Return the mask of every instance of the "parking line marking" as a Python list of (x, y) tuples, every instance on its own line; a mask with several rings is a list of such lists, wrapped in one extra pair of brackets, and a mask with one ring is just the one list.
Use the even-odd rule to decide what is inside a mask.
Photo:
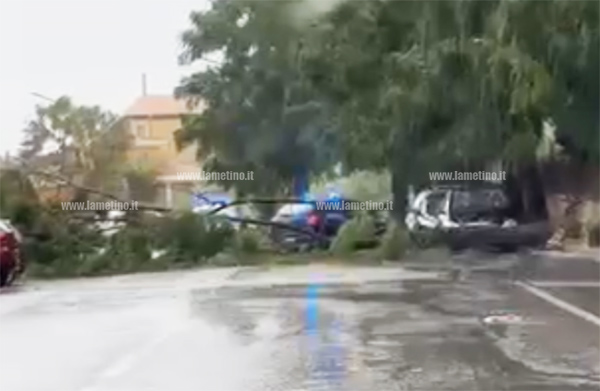
[(547, 281), (540, 281), (530, 280), (528, 283), (537, 287), (545, 287), (550, 288), (555, 287), (560, 288), (564, 287), (565, 288), (600, 288), (600, 281), (551, 281), (553, 280)]
[(530, 293), (570, 313), (599, 327), (600, 327), (600, 318), (593, 314), (567, 302), (545, 291), (527, 283), (520, 281), (514, 283), (526, 290)]

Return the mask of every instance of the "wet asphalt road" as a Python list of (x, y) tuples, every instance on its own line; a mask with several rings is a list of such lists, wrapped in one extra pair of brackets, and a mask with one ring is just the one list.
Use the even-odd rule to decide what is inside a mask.
[[(266, 269), (225, 269), (166, 273), (61, 282), (28, 284), (0, 295), (0, 389), (9, 391), (42, 390), (60, 391), (241, 390), (317, 390), (598, 390), (600, 386), (600, 328), (517, 285), (516, 280), (552, 293), (553, 297), (590, 312), (598, 308), (598, 288), (591, 283), (600, 281), (598, 262), (581, 260), (552, 260), (546, 257), (498, 257), (473, 256), (460, 260), (460, 266), (418, 272), (396, 268), (338, 268), (319, 266)], [(492, 314), (512, 314), (518, 316), (515, 323), (490, 325), (486, 322)]]

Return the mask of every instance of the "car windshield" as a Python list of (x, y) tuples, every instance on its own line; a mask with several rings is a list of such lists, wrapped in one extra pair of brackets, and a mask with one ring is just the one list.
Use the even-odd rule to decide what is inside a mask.
[(508, 201), (504, 193), (499, 190), (475, 190), (471, 191), (457, 191), (453, 193), (453, 210), (470, 210), (501, 209), (507, 207)]

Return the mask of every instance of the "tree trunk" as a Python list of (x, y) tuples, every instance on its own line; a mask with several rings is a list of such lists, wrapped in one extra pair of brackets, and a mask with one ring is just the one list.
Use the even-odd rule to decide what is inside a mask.
[(391, 172), (392, 171), (391, 179), (392, 183), (391, 185), (392, 189), (393, 201), (393, 209), (391, 214), (394, 220), (398, 223), (403, 224), (405, 216), (408, 188), (406, 181), (401, 169), (393, 165)]
[(587, 204), (588, 199), (593, 202), (595, 189), (590, 188), (591, 178), (586, 168), (577, 163), (569, 162), (555, 162), (544, 164), (543, 176), (545, 195), (549, 220), (552, 228), (553, 234), (548, 243), (551, 247), (563, 248), (566, 239), (574, 239), (583, 245), (587, 245), (588, 235), (585, 225), (587, 218), (583, 207)]

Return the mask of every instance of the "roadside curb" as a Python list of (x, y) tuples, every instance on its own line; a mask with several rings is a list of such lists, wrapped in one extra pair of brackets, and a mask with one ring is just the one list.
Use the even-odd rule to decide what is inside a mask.
[(565, 260), (570, 259), (575, 259), (593, 261), (600, 263), (600, 250), (596, 251), (592, 250), (588, 251), (566, 252), (557, 251), (553, 250), (537, 250), (531, 252), (532, 255), (537, 256), (543, 256), (555, 259)]
[(230, 281), (235, 280), (241, 275), (246, 272), (250, 271), (259, 270), (257, 271), (263, 270), (263, 268), (259, 266), (245, 266), (241, 267), (237, 267), (233, 270), (227, 275), (223, 278), (223, 281)]

